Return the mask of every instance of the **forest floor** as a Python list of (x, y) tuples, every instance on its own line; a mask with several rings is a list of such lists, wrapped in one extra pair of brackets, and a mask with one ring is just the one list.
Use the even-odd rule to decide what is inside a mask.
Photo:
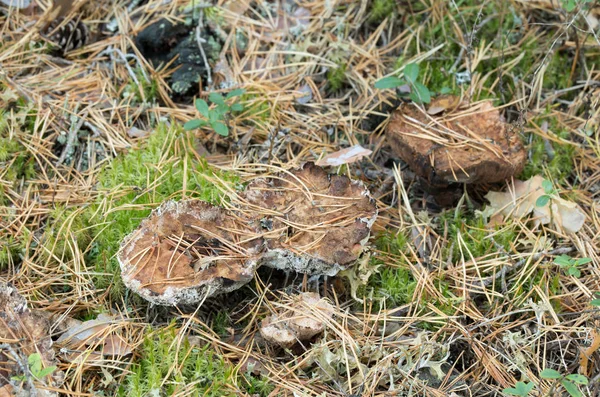
[[(600, 212), (600, 3), (587, 0), (417, 0), (220, 1), (213, 5), (188, 0), (80, 1), (58, 11), (65, 21), (89, 32), (87, 44), (63, 53), (46, 33), (57, 10), (47, 0), (21, 11), (0, 1), (0, 281), (12, 284), (31, 310), (20, 328), (6, 324), (17, 316), (0, 298), (0, 326), (13, 331), (0, 331), (0, 394), (87, 396), (560, 396), (600, 396)], [(325, 171), (363, 182), (379, 211), (364, 252), (336, 277), (307, 275), (260, 267), (250, 282), (236, 291), (205, 298), (202, 305), (161, 306), (150, 303), (124, 285), (118, 258), (120, 244), (155, 209), (167, 200), (198, 199), (229, 208), (251, 181), (301, 167), (309, 160), (324, 165)], [(507, 122), (505, 132), (523, 145), (526, 163), (503, 181), (482, 179), (432, 188), (389, 142), (390, 114), (398, 107), (452, 114), (450, 107), (433, 110), (427, 97), (456, 98), (464, 112), (490, 102)], [(312, 319), (324, 329), (309, 340), (282, 347), (267, 342), (259, 331), (266, 317), (287, 310)], [(489, 191), (509, 192), (537, 175), (544, 185), (530, 211), (502, 211), (485, 199)], [(333, 306), (333, 315), (324, 318), (315, 307), (298, 305), (298, 293), (316, 292)], [(326, 166), (325, 156), (359, 144), (362, 155)], [(571, 231), (562, 204), (584, 215), (583, 224)], [(546, 223), (535, 210), (543, 207), (553, 208)]]

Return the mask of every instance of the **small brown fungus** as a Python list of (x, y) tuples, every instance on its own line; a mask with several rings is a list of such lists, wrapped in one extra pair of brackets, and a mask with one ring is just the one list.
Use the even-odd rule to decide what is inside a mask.
[(199, 200), (186, 200), (181, 202), (168, 201), (164, 203), (142, 222), (138, 229), (125, 239), (118, 254), (123, 279), (126, 286), (152, 303), (165, 305), (194, 304), (209, 296), (234, 290), (249, 282), (253, 277), (260, 240), (232, 213)]
[(442, 96), (433, 100), (427, 112), (412, 104), (405, 104), (394, 112), (385, 133), (392, 148), (400, 158), (406, 162), (414, 172), (435, 186), (444, 186), (454, 182), (465, 183), (492, 183), (499, 182), (519, 173), (523, 169), (526, 158), (526, 152), (516, 131), (512, 131), (502, 117), (498, 108), (493, 107), (491, 101), (485, 101), (466, 107), (453, 97)]

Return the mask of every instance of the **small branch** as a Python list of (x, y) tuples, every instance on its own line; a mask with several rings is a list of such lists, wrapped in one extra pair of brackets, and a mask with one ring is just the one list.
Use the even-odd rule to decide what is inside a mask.
[(59, 165), (63, 163), (68, 155), (73, 151), (73, 146), (77, 138), (78, 133), (85, 121), (85, 117), (88, 115), (86, 111), (85, 114), (81, 116), (73, 115), (71, 117), (71, 127), (69, 131), (66, 144), (56, 164)]
[(207, 72), (207, 81), (210, 86), (212, 84), (211, 69), (206, 56), (205, 52), (203, 48), (202, 43), (206, 43), (206, 40), (201, 37), (201, 27), (199, 24), (196, 28), (196, 40), (204, 62)]

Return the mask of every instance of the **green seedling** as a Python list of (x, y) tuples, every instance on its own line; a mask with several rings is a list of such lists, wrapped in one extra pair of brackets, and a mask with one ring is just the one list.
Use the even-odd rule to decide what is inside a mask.
[(229, 129), (227, 125), (227, 121), (231, 113), (243, 111), (244, 107), (241, 103), (230, 103), (233, 98), (238, 97), (244, 94), (246, 90), (240, 89), (235, 89), (227, 94), (225, 97), (217, 93), (210, 93), (208, 99), (215, 107), (210, 107), (206, 101), (202, 99), (196, 99), (195, 104), (196, 108), (205, 119), (193, 119), (184, 124), (184, 130), (192, 130), (209, 125), (216, 133), (222, 136), (229, 136)]
[(595, 0), (578, 0), (580, 1), (574, 0), (562, 0), (562, 6), (564, 10), (570, 13), (571, 12), (575, 10), (578, 4), (584, 5), (587, 3), (591, 3)]
[[(57, 368), (56, 366), (52, 366), (43, 368), (43, 362), (40, 353), (32, 353), (28, 358), (28, 365), (29, 371), (34, 378), (40, 380), (53, 373)], [(28, 377), (25, 375), (11, 377), (13, 379), (19, 381), (25, 381)]]
[(560, 255), (554, 259), (554, 263), (560, 266), (565, 271), (567, 275), (574, 276), (579, 278), (581, 276), (581, 272), (578, 267), (585, 264), (591, 262), (591, 258), (581, 258), (577, 259), (571, 258), (566, 255)]
[(538, 207), (542, 207), (546, 205), (550, 202), (551, 199), (558, 197), (558, 191), (556, 190), (551, 182), (547, 180), (543, 180), (542, 185), (545, 194), (539, 197), (536, 201), (536, 206)]
[(568, 393), (572, 397), (582, 397), (583, 395), (579, 389), (578, 385), (587, 385), (588, 381), (587, 377), (579, 374), (572, 374), (564, 376), (559, 372), (555, 370), (551, 369), (544, 369), (540, 374), (541, 377), (548, 380), (554, 380), (555, 382), (552, 387), (551, 392), (552, 393), (559, 383)]
[(512, 396), (526, 397), (534, 388), (535, 384), (533, 383), (521, 382), (517, 382), (514, 388), (513, 387), (509, 388), (505, 388), (502, 392)]
[(597, 298), (591, 299), (593, 300), (589, 303), (593, 306), (596, 307), (600, 307), (600, 292), (595, 292), (594, 295)]
[(410, 92), (409, 96), (412, 101), (419, 104), (430, 103), (431, 99), (431, 92), (425, 85), (417, 80), (419, 75), (419, 64), (411, 63), (405, 66), (404, 71), (404, 79), (394, 76), (385, 77), (375, 82), (374, 87), (378, 89), (388, 89), (400, 87), (406, 85), (410, 85)]

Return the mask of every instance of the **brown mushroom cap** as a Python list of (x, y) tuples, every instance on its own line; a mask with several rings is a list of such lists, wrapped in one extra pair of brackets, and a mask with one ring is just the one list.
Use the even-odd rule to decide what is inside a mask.
[(386, 135), (390, 144), (399, 157), (407, 163), (413, 171), (433, 185), (446, 185), (453, 182), (468, 183), (492, 183), (504, 180), (518, 173), (524, 168), (526, 153), (516, 132), (510, 131), (499, 111), (490, 101), (482, 102), (468, 109), (447, 109), (445, 113), (441, 114), (446, 105), (450, 102), (448, 97), (441, 97), (431, 101), (429, 115), (415, 105), (404, 105), (394, 112), (386, 131)]
[(165, 305), (196, 304), (208, 296), (237, 289), (251, 280), (256, 266), (255, 256), (261, 243), (235, 215), (223, 209), (198, 200), (187, 200), (179, 202), (169, 201), (164, 203), (142, 222), (138, 229), (125, 239), (118, 254), (123, 279), (126, 286), (151, 302)]
[(261, 258), (260, 263), (271, 267), (315, 275), (334, 275), (340, 270), (354, 263), (361, 253), (370, 233), (370, 229), (377, 215), (377, 208), (365, 187), (359, 182), (352, 181), (345, 176), (327, 174), (322, 168), (306, 162), (301, 168), (266, 178), (257, 179), (248, 185), (242, 196), (243, 203), (239, 206), (241, 213), (256, 230), (260, 231), (267, 245), (267, 250)]

